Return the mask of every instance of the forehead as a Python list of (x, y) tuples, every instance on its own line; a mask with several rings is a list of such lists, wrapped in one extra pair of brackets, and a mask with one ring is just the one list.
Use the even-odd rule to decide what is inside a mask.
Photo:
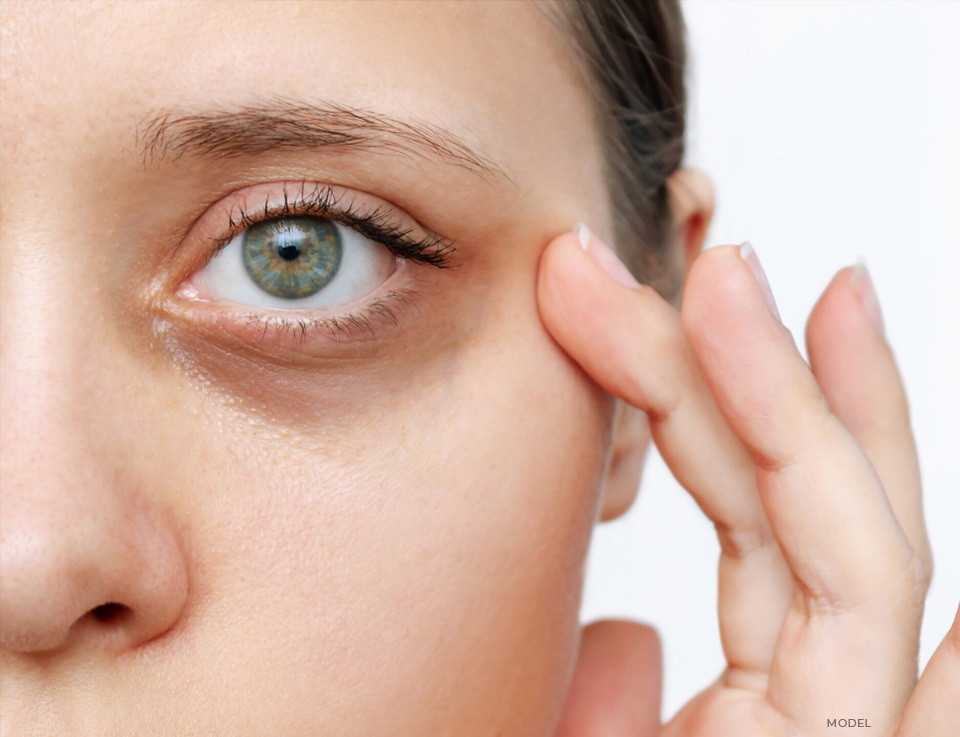
[[(158, 2), (80, 3), (6, 3), (4, 12), (3, 93), (21, 122), (32, 121), (33, 125), (4, 126), (7, 143), (50, 145), (45, 134), (57, 133), (64, 141), (101, 133), (107, 140), (130, 142), (138, 122), (158, 111), (212, 101), (222, 104), (247, 104), (252, 98), (277, 96), (373, 109), (403, 120), (416, 120), (443, 127), (523, 179), (524, 170), (566, 178), (584, 173), (569, 170), (571, 157), (556, 157), (557, 143), (565, 139), (581, 146), (592, 122), (569, 44), (537, 2), (182, 2), (164, 0)], [(5, 158), (15, 153), (6, 145)]]

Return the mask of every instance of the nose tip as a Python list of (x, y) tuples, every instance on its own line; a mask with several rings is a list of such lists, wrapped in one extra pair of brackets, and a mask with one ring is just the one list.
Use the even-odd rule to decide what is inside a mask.
[(178, 540), (164, 520), (142, 511), (104, 518), (102, 514), (74, 521), (70, 526), (51, 524), (49, 517), (19, 519), (16, 527), (7, 523), (0, 544), (0, 644), (4, 649), (24, 653), (43, 653), (84, 646), (119, 652), (134, 648), (163, 634), (179, 619), (187, 597), (187, 571)]

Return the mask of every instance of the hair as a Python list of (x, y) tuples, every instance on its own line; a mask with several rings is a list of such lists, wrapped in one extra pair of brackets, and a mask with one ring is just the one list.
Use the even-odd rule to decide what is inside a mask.
[(561, 19), (573, 37), (585, 81), (594, 100), (614, 218), (614, 248), (637, 279), (655, 288), (664, 298), (678, 306), (683, 286), (683, 268), (681, 254), (674, 246), (676, 234), (668, 199), (667, 180), (680, 166), (684, 157), (687, 99), (686, 81), (686, 30), (678, 0), (559, 0)]

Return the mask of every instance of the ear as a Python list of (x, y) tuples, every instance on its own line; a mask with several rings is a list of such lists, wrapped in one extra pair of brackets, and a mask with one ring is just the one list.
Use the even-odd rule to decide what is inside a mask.
[(603, 522), (617, 518), (626, 512), (633, 503), (637, 495), (647, 452), (651, 441), (649, 424), (645, 413), (617, 398), (613, 423), (611, 459), (604, 482), (604, 494), (600, 511), (600, 521)]
[[(612, 520), (624, 514), (633, 503), (637, 495), (647, 452), (651, 441), (649, 423), (646, 414), (617, 398), (614, 422), (611, 459), (604, 486), (604, 494), (600, 511), (600, 521)], [(715, 202), (713, 187), (708, 177), (698, 170), (684, 168), (676, 171), (666, 182), (669, 201), (684, 265), (684, 279), (702, 249), (714, 214)]]
[(702, 249), (715, 209), (715, 197), (711, 181), (702, 171), (682, 168), (669, 177), (666, 184), (669, 202), (684, 261), (684, 278), (688, 274), (693, 262)]

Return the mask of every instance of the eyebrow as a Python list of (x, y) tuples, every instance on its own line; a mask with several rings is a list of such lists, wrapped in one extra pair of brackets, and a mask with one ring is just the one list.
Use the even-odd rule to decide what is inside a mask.
[(397, 153), (413, 158), (431, 157), (460, 167), (485, 179), (513, 180), (501, 166), (469, 146), (459, 137), (445, 128), (418, 120), (404, 121), (374, 110), (329, 103), (316, 104), (284, 98), (274, 98), (264, 101), (230, 108), (214, 107), (191, 111), (175, 107), (149, 113), (138, 121), (135, 134), (137, 147), (142, 155), (144, 165), (175, 161), (185, 156), (194, 156), (221, 159), (256, 155), (268, 152), (346, 148), (365, 151), (374, 150)]

